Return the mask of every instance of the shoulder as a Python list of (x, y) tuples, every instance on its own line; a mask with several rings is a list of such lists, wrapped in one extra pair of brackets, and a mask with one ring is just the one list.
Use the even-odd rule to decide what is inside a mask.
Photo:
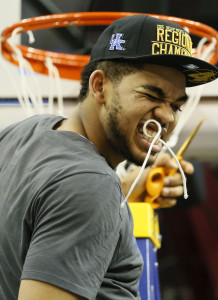
[(55, 206), (56, 205), (63, 206), (63, 208), (68, 207), (76, 207), (77, 210), (92, 210), (92, 212), (106, 209), (114, 210), (118, 209), (119, 211), (123, 195), (121, 188), (119, 179), (116, 174), (106, 170), (105, 171), (92, 167), (91, 164), (89, 166), (85, 165), (79, 168), (75, 168), (62, 171), (54, 176), (47, 183), (43, 188), (38, 195), (41, 200), (41, 203)]
[(51, 128), (58, 122), (63, 119), (63, 117), (51, 115), (37, 115), (30, 117), (19, 122), (14, 123), (7, 127), (3, 129), (0, 133), (0, 142), (2, 138), (7, 137), (11, 139), (14, 135), (16, 141), (21, 139), (24, 137), (31, 137), (34, 132), (38, 129), (42, 129), (44, 127), (51, 127)]

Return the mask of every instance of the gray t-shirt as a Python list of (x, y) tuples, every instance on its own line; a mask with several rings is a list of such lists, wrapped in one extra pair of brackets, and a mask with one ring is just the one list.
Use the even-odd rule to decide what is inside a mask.
[(52, 127), (64, 118), (48, 115), (32, 117), (22, 122), (10, 126), (0, 133), (0, 300), (16, 300), (21, 279), (30, 279), (42, 281), (56, 286), (89, 299), (105, 300), (140, 299), (138, 288), (139, 279), (142, 271), (143, 263), (133, 236), (133, 222), (128, 203), (122, 209), (120, 205), (124, 197), (121, 190), (120, 182), (116, 174), (92, 143), (78, 134), (68, 131), (55, 131)]

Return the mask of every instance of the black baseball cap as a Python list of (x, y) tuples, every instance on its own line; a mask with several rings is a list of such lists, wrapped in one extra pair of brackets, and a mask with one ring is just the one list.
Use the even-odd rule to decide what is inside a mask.
[(186, 86), (189, 87), (205, 84), (218, 78), (218, 68), (215, 66), (207, 62), (197, 58), (192, 57), (192, 41), (190, 35), (178, 24), (143, 14), (138, 14), (125, 17), (116, 20), (102, 32), (96, 43), (92, 49), (90, 62), (95, 61), (111, 60), (130, 61), (161, 65), (175, 68), (183, 72), (186, 77)]

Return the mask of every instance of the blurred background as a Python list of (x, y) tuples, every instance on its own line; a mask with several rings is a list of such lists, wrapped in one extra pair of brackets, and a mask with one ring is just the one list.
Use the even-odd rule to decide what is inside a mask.
[[(190, 196), (187, 200), (179, 199), (177, 206), (171, 209), (165, 209), (159, 212), (161, 231), (163, 238), (162, 247), (158, 252), (159, 260), (160, 281), (163, 300), (218, 300), (218, 294), (218, 151), (218, 79), (214, 83), (206, 84), (201, 92), (201, 98), (196, 110), (186, 122), (180, 134), (178, 143), (174, 150), (178, 148), (197, 124), (203, 115), (206, 119), (197, 135), (186, 152), (184, 157), (195, 164), (195, 174), (188, 179), (188, 192)], [(158, 14), (185, 18), (204, 23), (218, 30), (218, 0), (112, 0), (108, 1), (96, 0), (11, 0), (4, 1), (0, 0), (1, 7), (0, 12), (0, 31), (24, 18), (60, 13), (89, 11), (93, 12), (100, 11), (139, 12)], [(102, 30), (103, 26), (95, 27), (72, 27), (39, 30), (34, 32), (35, 42), (32, 47), (41, 49), (66, 53), (89, 54), (93, 44)], [(21, 120), (26, 117), (17, 99), (17, 95), (3, 66), (0, 70), (0, 130), (12, 123)], [(80, 85), (78, 81), (62, 80), (61, 84), (64, 102), (64, 115), (68, 115), (75, 105)], [(37, 75), (44, 100), (48, 97), (48, 78), (43, 75)], [(19, 68), (1, 58), (4, 64), (10, 72), (15, 82), (19, 82)], [(22, 34), (19, 38), (19, 43), (29, 46), (27, 34)]]

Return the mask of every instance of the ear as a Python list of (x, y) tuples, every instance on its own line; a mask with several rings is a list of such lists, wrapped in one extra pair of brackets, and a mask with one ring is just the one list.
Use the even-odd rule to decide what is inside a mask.
[(108, 79), (104, 71), (100, 70), (95, 70), (91, 75), (89, 81), (89, 89), (90, 93), (99, 103), (104, 104), (105, 104), (106, 99), (105, 98), (105, 85), (108, 80)]

